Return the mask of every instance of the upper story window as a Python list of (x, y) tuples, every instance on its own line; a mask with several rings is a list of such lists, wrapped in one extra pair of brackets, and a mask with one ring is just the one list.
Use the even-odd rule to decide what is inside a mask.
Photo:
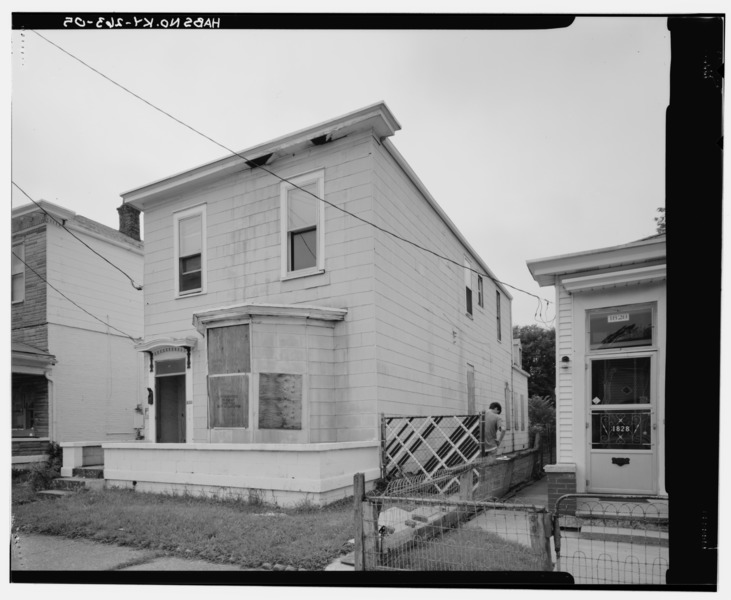
[(282, 277), (305, 275), (321, 272), (324, 268), (324, 208), (320, 198), (324, 198), (324, 169), (292, 178), (281, 184)]
[(472, 286), (472, 267), (471, 262), (466, 257), (464, 260), (464, 271), (466, 308), (466, 313), (472, 317), (473, 311)]
[(484, 285), (482, 276), (478, 274), (477, 279), (478, 306), (484, 307)]
[(496, 316), (497, 334), (497, 338), (500, 342), (502, 338), (501, 323), (501, 296), (499, 291), (496, 291)]
[(176, 296), (205, 292), (205, 205), (202, 205), (174, 214), (175, 246), (175, 274)]
[(23, 301), (25, 293), (25, 266), (24, 262), (25, 258), (24, 249), (24, 245), (21, 243), (12, 246), (11, 299), (13, 303)]
[(652, 346), (654, 342), (653, 309), (651, 305), (636, 305), (615, 307), (593, 311), (589, 313), (589, 344), (590, 350), (598, 350), (628, 348), (638, 348)]

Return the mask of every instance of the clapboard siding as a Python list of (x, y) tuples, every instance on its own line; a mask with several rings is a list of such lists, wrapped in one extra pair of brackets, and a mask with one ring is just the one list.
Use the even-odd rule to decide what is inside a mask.
[[(314, 334), (315, 327), (308, 327), (307, 342), (323, 339), (320, 350), (288, 348), (286, 339), (268, 343), (257, 337), (263, 325), (253, 324), (253, 369), (257, 372), (309, 374), (303, 385), (307, 399), (301, 427), (309, 427), (309, 441), (345, 441), (373, 439), (377, 430), (365, 416), (375, 409), (375, 359), (372, 351), (375, 313), (373, 306), (374, 246), (372, 228), (332, 207), (325, 205), (325, 274), (282, 281), (280, 271), (280, 180), (264, 171), (245, 170), (158, 204), (145, 212), (146, 265), (145, 270), (145, 338), (197, 335), (191, 324), (192, 314), (213, 308), (243, 303), (312, 304), (349, 309), (346, 321)], [(285, 178), (320, 169), (325, 170), (325, 199), (334, 204), (372, 220), (372, 137), (365, 133), (280, 159), (272, 168)], [(174, 295), (173, 264), (173, 213), (205, 203), (206, 219), (206, 261), (207, 293), (176, 299)], [(193, 440), (227, 441), (222, 433), (208, 434), (205, 345), (200, 343), (193, 354)], [(238, 441), (239, 431), (224, 434), (232, 441)], [(355, 359), (348, 357), (352, 349)]]
[[(133, 337), (142, 337), (142, 292), (135, 289), (125, 275), (85, 247), (67, 231), (54, 223), (48, 223), (46, 233), (48, 278), (52, 285), (86, 310)], [(131, 244), (124, 246), (100, 240), (74, 228), (75, 235), (127, 274), (138, 284), (142, 284), (142, 252)], [(49, 323), (103, 332), (107, 330), (106, 326), (79, 309), (49, 286), (47, 293), (47, 318)], [(115, 335), (122, 335), (117, 332), (111, 332)]]
[[(583, 361), (574, 355), (574, 321), (572, 296), (561, 285), (557, 285), (558, 304), (556, 329), (557, 333), (557, 366), (556, 370), (557, 402), (557, 463), (574, 462), (582, 457), (575, 457), (574, 436), (573, 432), (575, 421), (573, 373), (574, 368), (581, 368)], [(561, 369), (560, 362), (562, 356), (570, 356), (573, 369)]]
[[(511, 382), (512, 336), (509, 332), (509, 298), (502, 296), (503, 341), (498, 343), (495, 314), (495, 285), (484, 276), (485, 308), (477, 306), (476, 276), (473, 285), (473, 319), (465, 315), (464, 269), (382, 233), (376, 232), (376, 290), (378, 373), (379, 392), (378, 411), (390, 414), (464, 413), (467, 408), (467, 362), (475, 366), (476, 410), (486, 410), (491, 401), (504, 402), (505, 384)], [(378, 224), (394, 233), (445, 256), (461, 264), (468, 252), (385, 149), (378, 147), (376, 154), (375, 200)]]
[(135, 350), (132, 340), (118, 336), (68, 326), (49, 324), (49, 344), (59, 359), (53, 370), (55, 415), (54, 413), (54, 440), (58, 442), (81, 441), (130, 440), (135, 438), (134, 424), (135, 406), (142, 404), (145, 378), (145, 365), (144, 356)]

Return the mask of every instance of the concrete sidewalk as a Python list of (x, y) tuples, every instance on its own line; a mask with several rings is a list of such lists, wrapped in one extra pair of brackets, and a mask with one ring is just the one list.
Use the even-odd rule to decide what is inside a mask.
[(199, 560), (190, 560), (174, 557), (166, 556), (159, 552), (136, 549), (84, 540), (45, 535), (27, 534), (14, 535), (11, 544), (11, 571), (247, 571), (263, 569), (246, 569), (236, 565), (215, 563)]

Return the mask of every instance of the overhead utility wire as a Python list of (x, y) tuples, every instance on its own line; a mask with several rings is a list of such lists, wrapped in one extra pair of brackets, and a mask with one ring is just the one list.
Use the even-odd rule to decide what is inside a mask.
[(95, 254), (101, 258), (106, 262), (119, 271), (129, 279), (132, 285), (136, 290), (141, 291), (144, 287), (135, 283), (134, 279), (119, 267), (113, 263), (72, 232), (71, 230), (66, 227), (65, 222), (61, 222), (57, 219), (35, 200), (16, 183), (13, 180), (11, 183), (27, 197), (34, 204), (39, 208), (49, 217), (72, 236)]
[(498, 280), (488, 273), (484, 273), (471, 267), (466, 266), (459, 262), (420, 245), (359, 216), (303, 188), (263, 166), (258, 164), (239, 153), (191, 126), (128, 89), (66, 50), (37, 32), (33, 31), (36, 35), (108, 81), (164, 115), (230, 153), (242, 159), (252, 170), (256, 168), (260, 169), (282, 181), (308, 194), (318, 200), (384, 233), (457, 266), (487, 277), (495, 283), (505, 286), (551, 304), (548, 300), (544, 299), (537, 295), (504, 282)]
[(123, 331), (113, 326), (90, 312), (68, 297), (34, 269), (19, 256), (14, 252), (11, 253), (19, 260), (40, 279), (63, 297), (85, 313), (101, 323), (125, 336), (134, 342), (140, 341)]

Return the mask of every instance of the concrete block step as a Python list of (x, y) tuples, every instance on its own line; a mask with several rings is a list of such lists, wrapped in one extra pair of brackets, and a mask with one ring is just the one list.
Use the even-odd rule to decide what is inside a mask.
[(53, 480), (52, 484), (52, 488), (58, 490), (68, 490), (75, 491), (86, 487), (86, 479), (78, 477), (65, 477), (63, 478), (57, 478)]
[(39, 496), (53, 499), (68, 496), (76, 493), (75, 491), (67, 490), (56, 490), (52, 489), (50, 490), (46, 490), (40, 491), (36, 494)]
[(89, 465), (87, 466), (74, 468), (72, 472), (73, 477), (76, 477), (90, 479), (104, 479), (104, 465)]

